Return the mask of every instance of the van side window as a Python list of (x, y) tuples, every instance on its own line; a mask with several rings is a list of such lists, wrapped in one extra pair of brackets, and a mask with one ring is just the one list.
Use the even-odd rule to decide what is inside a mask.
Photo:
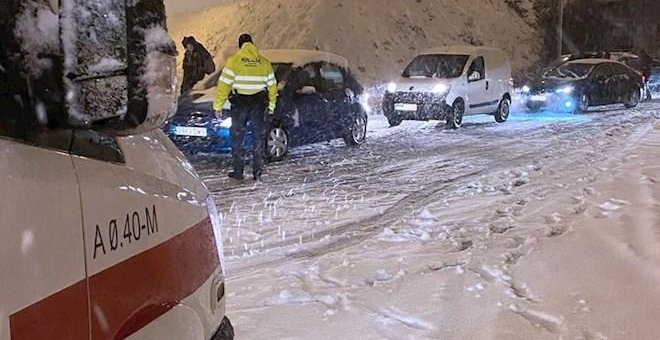
[(321, 90), (322, 92), (339, 91), (343, 90), (345, 85), (345, 81), (343, 73), (341, 69), (337, 66), (333, 64), (327, 63), (323, 63), (321, 66), (321, 76), (323, 83), (322, 89)]
[(468, 81), (471, 82), (478, 81), (482, 80), (486, 78), (485, 66), (485, 62), (483, 57), (477, 57), (472, 63), (468, 71)]

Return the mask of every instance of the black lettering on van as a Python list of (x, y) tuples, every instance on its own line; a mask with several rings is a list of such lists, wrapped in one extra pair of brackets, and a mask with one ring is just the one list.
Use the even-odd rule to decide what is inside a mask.
[(112, 219), (109, 225), (109, 232), (110, 250), (113, 251), (117, 250), (119, 246), (119, 239), (118, 234), (117, 219)]
[[(95, 259), (99, 256), (107, 254), (105, 240), (109, 241), (107, 250), (112, 253), (139, 242), (159, 232), (156, 208), (155, 204), (150, 208), (144, 208), (144, 215), (142, 215), (142, 210), (140, 209), (126, 213), (121, 215), (124, 222), (123, 234), (119, 234), (118, 219), (113, 219), (103, 225), (103, 229), (100, 225), (96, 225), (93, 259)], [(103, 235), (107, 235), (107, 239), (103, 239)]]
[(147, 234), (150, 235), (158, 232), (158, 225), (156, 211), (156, 207), (157, 206), (153, 205), (151, 215), (148, 208), (145, 208), (146, 222), (146, 226)]
[(97, 252), (98, 248), (101, 248), (104, 256), (106, 253), (105, 247), (103, 239), (101, 235), (101, 231), (99, 225), (96, 225), (95, 240), (95, 245), (93, 257), (95, 260), (97, 256)]

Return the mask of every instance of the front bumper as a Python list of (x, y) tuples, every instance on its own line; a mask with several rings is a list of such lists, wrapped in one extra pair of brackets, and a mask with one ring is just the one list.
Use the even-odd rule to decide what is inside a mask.
[[(395, 118), (403, 120), (441, 120), (445, 119), (447, 114), (451, 111), (451, 106), (446, 103), (446, 95), (441, 95), (430, 93), (412, 93), (399, 92), (395, 93), (386, 93), (384, 97), (383, 106), (383, 113), (390, 119)], [(396, 104), (411, 104), (416, 105), (416, 109), (396, 110)]]
[(174, 130), (177, 125), (172, 125), (165, 131), (177, 147), (186, 154), (207, 153), (220, 153), (224, 154), (231, 153), (232, 145), (230, 133), (229, 129), (223, 128), (215, 131), (211, 129), (208, 129), (208, 137), (184, 136), (175, 135)]
[(525, 95), (523, 100), (527, 108), (533, 110), (538, 110), (545, 109), (569, 112), (575, 110), (578, 101), (576, 96), (572, 94), (561, 94), (549, 92), (539, 92), (537, 93), (530, 93)]

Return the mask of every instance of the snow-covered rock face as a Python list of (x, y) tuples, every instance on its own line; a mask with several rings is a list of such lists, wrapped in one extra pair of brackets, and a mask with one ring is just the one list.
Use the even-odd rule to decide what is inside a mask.
[[(504, 1), (462, 0), (435, 1), (425, 0), (384, 1), (380, 0), (349, 1), (345, 0), (328, 1), (321, 0), (245, 0), (237, 3), (210, 8), (197, 12), (172, 15), (168, 23), (175, 41), (180, 41), (185, 36), (193, 35), (209, 49), (220, 65), (229, 54), (235, 50), (238, 36), (245, 32), (252, 33), (259, 48), (294, 48), (317, 49), (333, 52), (346, 57), (360, 80), (370, 83), (380, 83), (389, 81), (399, 75), (411, 58), (420, 51), (435, 46), (463, 44), (487, 45), (501, 48), (510, 55), (515, 69), (525, 68), (535, 61), (534, 52), (540, 43), (536, 37), (535, 20), (529, 10), (527, 16), (522, 16), (508, 6)], [(530, 1), (524, 0), (520, 4), (525, 9), (531, 9)]]

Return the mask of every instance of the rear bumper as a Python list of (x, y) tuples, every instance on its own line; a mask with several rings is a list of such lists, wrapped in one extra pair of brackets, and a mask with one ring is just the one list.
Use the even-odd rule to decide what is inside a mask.
[[(445, 119), (447, 114), (451, 111), (451, 106), (446, 103), (446, 96), (429, 93), (405, 93), (400, 92), (396, 93), (386, 93), (384, 97), (383, 106), (383, 112), (386, 117), (390, 119), (394, 118), (402, 120), (432, 120), (436, 119), (440, 120)], [(417, 105), (417, 110), (411, 111), (400, 111), (395, 109), (395, 104), (413, 104)]]

